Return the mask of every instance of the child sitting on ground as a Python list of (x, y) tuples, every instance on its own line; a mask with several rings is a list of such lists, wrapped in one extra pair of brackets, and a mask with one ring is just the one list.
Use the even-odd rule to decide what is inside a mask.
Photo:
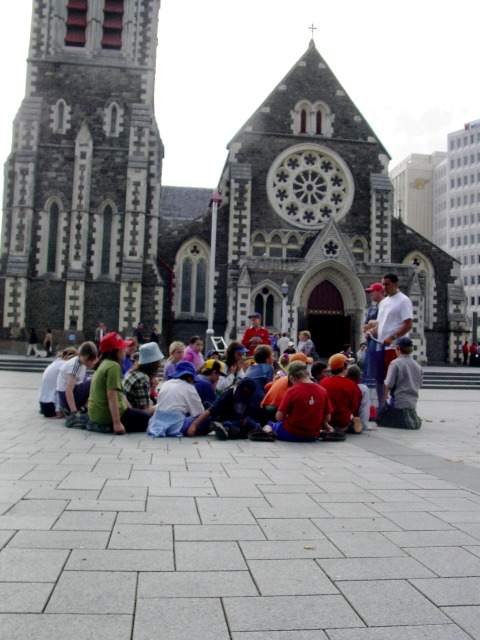
[(80, 345), (77, 355), (63, 364), (59, 371), (57, 381), (57, 388), (59, 403), (62, 409), (68, 414), (76, 414), (78, 410), (86, 406), (88, 400), (90, 388), (90, 380), (86, 378), (87, 369), (91, 369), (94, 365), (97, 359), (97, 348), (93, 342), (85, 342)]
[(292, 385), (286, 392), (276, 414), (276, 422), (271, 422), (262, 429), (267, 432), (274, 432), (279, 439), (295, 442), (310, 442), (316, 440), (324, 432), (333, 432), (333, 428), (329, 424), (332, 408), (326, 392), (322, 387), (316, 384), (311, 380), (307, 364), (300, 361), (294, 361), (288, 366), (287, 375)]
[(255, 421), (261, 424), (265, 424), (267, 420), (263, 421), (264, 415), (260, 405), (265, 395), (265, 385), (272, 381), (274, 369), (273, 367), (274, 357), (273, 350), (270, 345), (263, 344), (256, 347), (254, 353), (254, 359), (255, 363), (250, 366), (245, 374), (245, 378), (252, 379), (255, 383), (256, 389), (251, 402), (250, 415)]
[[(420, 429), (422, 422), (416, 412), (416, 406), (418, 398), (418, 391), (422, 385), (423, 375), (422, 367), (412, 358), (413, 344), (409, 337), (400, 337), (395, 344), (397, 358), (390, 363), (387, 375), (385, 379), (385, 405), (378, 413), (375, 420), (380, 426), (409, 429)], [(388, 402), (389, 392), (392, 400)]]
[(346, 377), (354, 382), (360, 389), (362, 397), (358, 411), (358, 417), (353, 418), (354, 421), (359, 421), (363, 431), (372, 430), (372, 428), (369, 424), (370, 416), (370, 407), (371, 403), (369, 390), (366, 384), (360, 384), (362, 374), (360, 367), (356, 365), (350, 365), (348, 368)]
[(63, 416), (60, 410), (60, 405), (57, 394), (57, 382), (59, 371), (66, 361), (74, 357), (77, 352), (75, 347), (68, 347), (62, 351), (59, 351), (56, 358), (44, 371), (39, 392), (40, 413), (49, 418), (62, 418)]

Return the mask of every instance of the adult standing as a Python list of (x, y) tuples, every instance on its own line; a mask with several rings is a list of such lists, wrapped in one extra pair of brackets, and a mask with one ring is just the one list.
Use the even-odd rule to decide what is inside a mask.
[(31, 328), (28, 343), (26, 356), (28, 357), (33, 354), (35, 356), (40, 358), (40, 354), (37, 349), (38, 338), (34, 328)]
[(469, 364), (472, 368), (476, 365), (477, 351), (477, 347), (476, 346), (473, 342), (470, 346), (469, 351), (470, 356), (469, 359)]
[(95, 338), (94, 340), (98, 350), (100, 343), (102, 339), (106, 333), (106, 327), (104, 323), (100, 321), (95, 331)]
[(376, 370), (375, 366), (376, 350), (377, 343), (369, 333), (377, 327), (378, 323), (377, 319), (379, 304), (384, 298), (384, 292), (382, 283), (377, 282), (372, 284), (364, 290), (370, 295), (372, 304), (368, 309), (365, 318), (365, 323), (363, 329), (365, 333), (367, 348), (365, 353), (363, 370), (362, 375), (362, 383), (366, 384), (369, 389), (375, 389), (376, 385)]
[(248, 357), (252, 357), (256, 347), (262, 344), (270, 345), (270, 339), (268, 330), (261, 325), (262, 317), (260, 313), (253, 313), (248, 316), (251, 321), (251, 326), (246, 329), (241, 343), (248, 349)]
[(280, 357), (284, 353), (288, 346), (290, 342), (290, 338), (288, 337), (286, 332), (283, 332), (281, 338), (278, 339), (277, 345)]
[(137, 326), (133, 333), (133, 335), (136, 339), (139, 346), (140, 345), (144, 343), (143, 334), (143, 326), (144, 326), (142, 322), (139, 322)]
[(154, 326), (151, 333), (150, 338), (150, 342), (156, 343), (158, 346), (160, 343), (160, 334), (159, 334), (156, 326)]
[(469, 350), (469, 345), (468, 340), (466, 340), (462, 347), (463, 363), (464, 366), (467, 366), (468, 364)]
[[(397, 357), (394, 343), (399, 337), (407, 336), (413, 325), (413, 306), (411, 300), (399, 290), (398, 276), (393, 273), (388, 273), (383, 276), (382, 284), (386, 297), (379, 306), (377, 336), (378, 341), (376, 362), (377, 366), (377, 388), (379, 407), (383, 406), (385, 394), (384, 389), (384, 381), (390, 362)], [(383, 361), (383, 372), (381, 365)], [(379, 387), (381, 383), (381, 394)]]
[(46, 357), (50, 357), (52, 354), (52, 343), (53, 339), (52, 335), (51, 330), (52, 329), (48, 328), (45, 334), (43, 344), (45, 348), (46, 352)]

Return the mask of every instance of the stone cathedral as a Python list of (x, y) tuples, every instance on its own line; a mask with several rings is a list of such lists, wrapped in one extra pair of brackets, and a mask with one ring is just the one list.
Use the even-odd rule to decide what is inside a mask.
[[(162, 332), (165, 342), (206, 334), (211, 223), (210, 190), (161, 186), (163, 148), (154, 115), (154, 88), (159, 0), (34, 0), (26, 94), (15, 119), (12, 151), (6, 163), (0, 287), (4, 338), (28, 327), (75, 331), (90, 339), (99, 321), (128, 335), (139, 321)], [(233, 136), (217, 187), (223, 199), (218, 211), (214, 299), (214, 330), (228, 341), (242, 335), (252, 311), (260, 311), (269, 330), (279, 330), (286, 310), (290, 336), (307, 327), (321, 355), (328, 355), (349, 342), (358, 348), (367, 300), (364, 289), (390, 270), (399, 273), (401, 289), (414, 300), (414, 337), (419, 361), (455, 361), (468, 323), (457, 261), (392, 216), (392, 187), (388, 177), (388, 153), (316, 49), (313, 39), (304, 54), (243, 126), (232, 123)]]

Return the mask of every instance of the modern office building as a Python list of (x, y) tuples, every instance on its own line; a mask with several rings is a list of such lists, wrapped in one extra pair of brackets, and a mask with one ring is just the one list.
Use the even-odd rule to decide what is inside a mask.
[(403, 222), (429, 240), (433, 240), (433, 209), (434, 187), (434, 168), (446, 157), (446, 153), (438, 151), (431, 154), (411, 154), (388, 173), (394, 185), (394, 216), (400, 218)]
[[(448, 134), (448, 151), (445, 165), (436, 167), (439, 172), (444, 174), (443, 178), (438, 176), (438, 197), (435, 202), (434, 217), (434, 242), (454, 256), (461, 264), (462, 280), (468, 300), (468, 312), (471, 318), (474, 312), (480, 312), (480, 119), (466, 124), (463, 129)], [(445, 190), (441, 179), (446, 179)]]

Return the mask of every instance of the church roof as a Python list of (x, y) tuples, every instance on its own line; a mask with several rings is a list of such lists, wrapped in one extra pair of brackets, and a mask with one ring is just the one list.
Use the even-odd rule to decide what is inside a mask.
[(376, 142), (380, 148), (380, 152), (389, 155), (375, 134), (317, 49), (312, 38), (307, 50), (232, 139), (228, 146), (240, 136), (248, 132), (279, 135), (293, 135), (292, 124), (292, 114), (295, 106), (302, 100), (307, 100), (312, 104), (325, 103), (334, 115), (332, 133), (327, 136), (332, 139), (371, 142)]
[(213, 190), (205, 188), (182, 187), (170, 186), (162, 186), (160, 201), (160, 215), (165, 220), (193, 220), (207, 213)]

